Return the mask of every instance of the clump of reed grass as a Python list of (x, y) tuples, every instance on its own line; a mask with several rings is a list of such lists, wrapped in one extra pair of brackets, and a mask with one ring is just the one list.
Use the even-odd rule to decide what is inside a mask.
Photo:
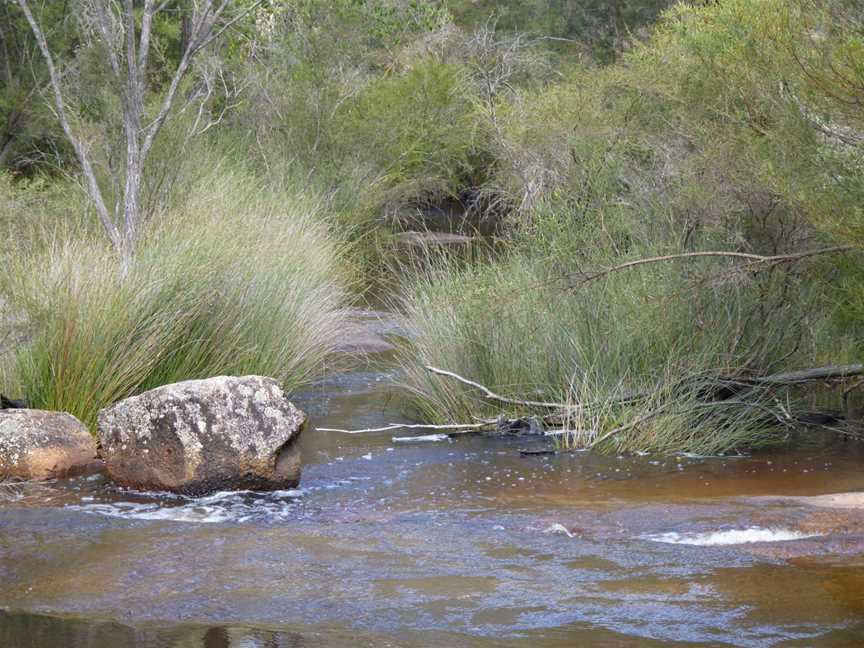
[(296, 191), (266, 191), (250, 176), (219, 168), (197, 185), (183, 205), (156, 216), (138, 245), (133, 265), (124, 276), (117, 258), (101, 236), (86, 225), (42, 224), (41, 233), (21, 241), (7, 256), (1, 290), (10, 311), (24, 315), (30, 335), (1, 368), (3, 391), (25, 396), (35, 407), (69, 411), (92, 427), (99, 409), (121, 398), (166, 383), (221, 374), (263, 374), (278, 378), (289, 391), (313, 379), (323, 368), (340, 335), (347, 292), (339, 270), (343, 251), (328, 229), (318, 203)]
[(723, 455), (742, 448), (752, 448), (779, 443), (787, 438), (792, 425), (788, 419), (788, 411), (777, 405), (769, 390), (757, 387), (748, 387), (733, 395), (722, 393), (729, 383), (710, 374), (687, 376), (669, 366), (649, 391), (638, 392), (619, 390), (607, 393), (601, 401), (586, 400), (599, 396), (590, 378), (571, 382), (567, 405), (561, 418), (565, 433), (555, 438), (557, 447), (564, 450), (595, 449), (609, 453), (632, 452), (656, 452), (662, 454), (686, 452), (704, 456)]
[[(407, 407), (421, 418), (439, 423), (462, 423), (503, 413), (515, 417), (538, 413), (527, 408), (493, 402), (463, 384), (430, 373), (424, 367), (430, 365), (451, 371), (513, 398), (563, 403), (563, 448), (591, 447), (605, 452), (640, 451), (718, 454), (781, 440), (788, 432), (775, 403), (764, 390), (742, 390), (733, 397), (713, 395), (726, 379), (814, 363), (813, 346), (801, 343), (801, 335), (824, 336), (830, 315), (811, 319), (803, 331), (799, 310), (818, 313), (817, 290), (783, 273), (740, 274), (720, 261), (698, 272), (661, 264), (633, 274), (613, 274), (583, 285), (564, 285), (548, 272), (548, 263), (516, 253), (484, 266), (460, 268), (444, 262), (419, 275), (408, 289), (402, 306), (413, 330), (400, 355), (405, 377)], [(615, 264), (598, 252), (592, 261), (606, 267)]]

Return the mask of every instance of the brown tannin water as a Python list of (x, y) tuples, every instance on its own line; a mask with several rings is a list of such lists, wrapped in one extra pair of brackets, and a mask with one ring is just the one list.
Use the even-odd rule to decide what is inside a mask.
[[(305, 465), (302, 488), (277, 494), (227, 493), (196, 499), (121, 490), (100, 477), (0, 489), (0, 648), (90, 647), (521, 646), (541, 647), (658, 645), (672, 641), (687, 645), (780, 646), (864, 646), (864, 509), (818, 507), (808, 496), (864, 490), (864, 451), (852, 442), (816, 446), (798, 451), (723, 458), (602, 457), (587, 453), (523, 456), (518, 451), (536, 440), (468, 437), (437, 443), (395, 446), (388, 435), (346, 435), (309, 430), (303, 440)], [(394, 421), (392, 373), (357, 371), (334, 377), (298, 399), (320, 427), (368, 427)]]

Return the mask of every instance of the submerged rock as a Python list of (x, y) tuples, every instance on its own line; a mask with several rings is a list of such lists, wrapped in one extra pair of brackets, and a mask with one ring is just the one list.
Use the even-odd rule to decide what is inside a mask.
[(864, 492), (846, 492), (844, 493), (837, 493), (815, 496), (804, 496), (789, 498), (802, 503), (816, 507), (832, 508), (837, 509), (864, 509)]
[(301, 468), (298, 440), (306, 415), (291, 403), (274, 379), (257, 376), (235, 377), (221, 376), (203, 380), (192, 380), (164, 386), (122, 401), (100, 412), (98, 425), (102, 456), (111, 477), (120, 484), (138, 489), (167, 490), (183, 494), (201, 495), (220, 490), (274, 490), (292, 488), (299, 484)]
[(99, 465), (96, 455), (96, 442), (84, 424), (69, 413), (29, 409), (2, 409), (0, 413), (0, 481), (7, 479), (42, 480), (83, 474), (98, 469)]

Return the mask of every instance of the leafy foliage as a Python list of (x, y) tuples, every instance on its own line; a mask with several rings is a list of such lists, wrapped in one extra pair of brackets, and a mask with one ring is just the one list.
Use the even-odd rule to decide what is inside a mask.
[[(714, 249), (773, 254), (844, 243), (860, 247), (862, 165), (860, 12), (848, 5), (802, 0), (729, 1), (697, 7), (679, 4), (665, 15), (653, 40), (605, 68), (571, 66), (566, 81), (543, 89), (518, 90), (501, 109), (493, 149), (498, 160), (489, 185), (512, 205), (513, 252), (488, 267), (438, 270), (417, 279), (404, 304), (418, 334), (402, 353), (413, 407), (439, 421), (467, 420), (478, 411), (494, 415), (496, 408), (465, 388), (423, 371), (423, 364), (443, 367), (516, 397), (606, 405), (572, 415), (570, 444), (589, 444), (620, 428), (600, 449), (715, 452), (785, 437), (772, 401), (756, 390), (711, 403), (711, 377), (760, 374), (784, 368), (853, 360), (860, 354), (862, 299), (859, 252), (765, 272), (743, 272), (726, 262), (696, 261), (652, 265), (591, 280), (593, 273), (638, 258)], [(618, 404), (622, 394), (648, 394), (637, 402)]]

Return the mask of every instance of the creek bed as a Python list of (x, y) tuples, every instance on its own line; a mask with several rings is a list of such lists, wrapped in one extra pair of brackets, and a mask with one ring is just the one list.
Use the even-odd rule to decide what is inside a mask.
[[(805, 497), (825, 493), (864, 490), (864, 452), (852, 442), (743, 457), (715, 458), (605, 457), (589, 454), (519, 456), (527, 440), (466, 437), (440, 443), (395, 446), (388, 435), (346, 435), (309, 430), (303, 438), (304, 471), (301, 489), (271, 494), (225, 493), (196, 500), (119, 490), (101, 477), (0, 488), (0, 646), (20, 647), (305, 646), (648, 646), (670, 641), (695, 645), (786, 646), (852, 646), (864, 643), (864, 510), (816, 508)], [(365, 370), (336, 375), (298, 399), (319, 427), (370, 427), (394, 421), (392, 371)]]

